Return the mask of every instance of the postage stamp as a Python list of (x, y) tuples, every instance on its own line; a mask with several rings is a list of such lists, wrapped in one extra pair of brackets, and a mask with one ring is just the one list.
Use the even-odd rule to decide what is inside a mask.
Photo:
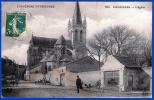
[(20, 36), (21, 33), (25, 31), (26, 23), (26, 13), (7, 13), (6, 16), (6, 36), (12, 37), (16, 37)]

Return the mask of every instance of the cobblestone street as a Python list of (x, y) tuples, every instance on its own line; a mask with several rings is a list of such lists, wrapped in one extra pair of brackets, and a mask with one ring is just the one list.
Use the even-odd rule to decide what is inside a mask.
[(144, 96), (142, 92), (124, 92), (120, 93), (115, 91), (109, 91), (101, 92), (100, 90), (96, 91), (95, 92), (92, 88), (91, 90), (87, 89), (80, 90), (80, 93), (78, 94), (75, 87), (73, 88), (66, 88), (58, 86), (39, 85), (37, 83), (36, 85), (33, 83), (28, 83), (22, 84), (24, 83), (20, 84), (18, 85), (20, 86), (13, 88), (13, 89), (11, 93), (8, 93), (8, 90), (4, 89), (3, 90), (3, 96), (6, 97), (63, 97), (61, 98), (66, 97), (80, 97), (78, 98), (83, 97), (140, 97), (138, 98), (143, 97), (150, 97), (150, 94), (146, 94)]

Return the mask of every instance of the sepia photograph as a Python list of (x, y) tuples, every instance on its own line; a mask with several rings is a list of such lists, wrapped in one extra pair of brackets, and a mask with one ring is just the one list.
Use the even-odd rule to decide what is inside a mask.
[(2, 93), (1, 97), (31, 97), (38, 98), (36, 97), (51, 98), (129, 98), (152, 98), (152, 2), (88, 2), (83, 1), (65, 2), (15, 2), (2, 2), (2, 24), (1, 28), (2, 32), (1, 36), (2, 40), (1, 42), (2, 76)]

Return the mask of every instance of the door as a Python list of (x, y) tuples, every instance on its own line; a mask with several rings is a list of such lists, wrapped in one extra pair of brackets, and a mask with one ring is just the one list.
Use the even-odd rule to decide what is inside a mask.
[(131, 91), (133, 90), (133, 75), (129, 75), (128, 78), (128, 90)]
[(60, 84), (61, 86), (65, 86), (65, 74), (63, 73), (64, 74), (60, 74)]

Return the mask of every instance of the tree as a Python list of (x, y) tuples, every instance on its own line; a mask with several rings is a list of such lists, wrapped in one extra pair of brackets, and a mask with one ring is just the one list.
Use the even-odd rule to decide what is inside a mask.
[(100, 45), (94, 43), (97, 43), (93, 40), (91, 40), (90, 42), (89, 40), (89, 44), (91, 48), (90, 52), (91, 51), (94, 51), (90, 54), (98, 56), (99, 60), (99, 68), (100, 66), (100, 58), (103, 53), (103, 51), (101, 47), (100, 46)]
[(135, 30), (131, 29), (124, 25), (115, 25), (117, 26), (110, 27), (106, 29), (101, 32), (94, 35), (94, 38), (89, 41), (89, 46), (91, 50), (92, 53), (100, 57), (102, 54), (106, 59), (107, 55), (126, 55), (132, 53), (133, 50), (134, 52), (134, 48), (139, 48), (137, 47), (141, 38), (141, 36), (137, 34), (137, 32)]
[(109, 30), (110, 37), (109, 37), (111, 42), (112, 42), (113, 45), (111, 50), (112, 52), (112, 54), (117, 55), (124, 55), (123, 50), (126, 49), (128, 50), (130, 48), (134, 48), (132, 49), (136, 48), (137, 44), (138, 46), (139, 41), (141, 38), (142, 37), (138, 34), (137, 33), (135, 30), (131, 29), (128, 27), (124, 25), (116, 25), (118, 26), (111, 27), (107, 30)]
[(146, 62), (148, 67), (151, 67), (152, 65), (152, 41), (150, 40), (149, 40), (145, 41), (145, 43), (143, 45), (144, 52), (143, 55), (145, 59), (145, 63)]
[[(88, 45), (89, 49), (89, 52), (90, 50), (91, 54), (98, 56), (99, 61), (99, 63), (100, 61), (101, 63), (100, 59), (102, 55), (107, 56), (106, 54), (110, 54), (110, 51), (108, 51), (109, 45), (111, 45), (110, 42), (106, 37), (108, 37), (107, 30), (105, 30), (101, 33), (95, 34), (93, 39), (89, 40), (88, 43), (89, 47)], [(100, 63), (99, 64), (99, 68), (100, 67)]]

